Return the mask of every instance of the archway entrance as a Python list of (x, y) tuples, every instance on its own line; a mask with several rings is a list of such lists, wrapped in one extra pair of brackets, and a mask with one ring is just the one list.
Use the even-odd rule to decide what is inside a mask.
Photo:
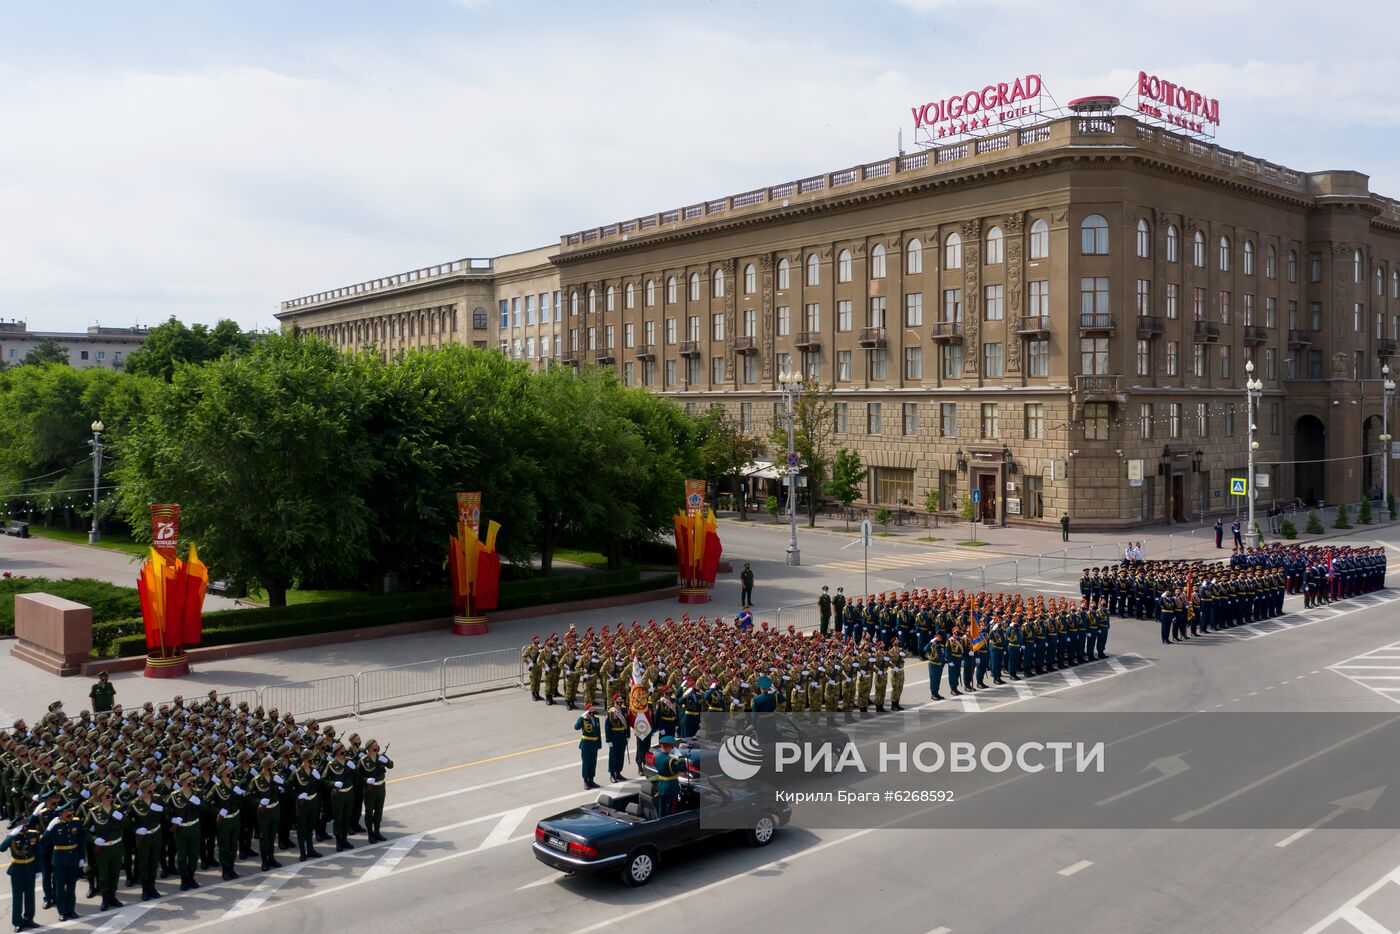
[(1296, 420), (1294, 435), (1294, 494), (1307, 505), (1314, 505), (1325, 496), (1326, 454), (1325, 427), (1320, 419), (1311, 415), (1304, 415)]
[(1379, 416), (1370, 416), (1364, 422), (1362, 428), (1362, 447), (1363, 459), (1362, 488), (1364, 497), (1372, 498), (1373, 491), (1378, 498), (1381, 486), (1380, 472), (1384, 467), (1384, 458), (1387, 453), (1379, 439), (1381, 432), (1381, 420)]

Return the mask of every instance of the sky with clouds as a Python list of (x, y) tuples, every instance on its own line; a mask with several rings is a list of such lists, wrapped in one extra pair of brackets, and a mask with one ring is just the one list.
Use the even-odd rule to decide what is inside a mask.
[(854, 0), (843, 2), (544, 3), (531, 0), (123, 0), (0, 0), (0, 318), (22, 318), (35, 330), (232, 317), (246, 327), (272, 328), (279, 300), (454, 258), (497, 255), (556, 242), (561, 233), (889, 156), (900, 128), (912, 149), (911, 106), (1034, 71), (1059, 102), (1086, 93), (1125, 93), (1141, 68), (1215, 96), (1222, 102), (1218, 143), (1298, 169), (1353, 168), (1371, 175), (1373, 189), (1400, 198), (1400, 59), (1388, 38), (1400, 32), (1400, 3), (1357, 1), (1333, 18), (1316, 1), (1188, 0), (1104, 3), (1057, 0)]

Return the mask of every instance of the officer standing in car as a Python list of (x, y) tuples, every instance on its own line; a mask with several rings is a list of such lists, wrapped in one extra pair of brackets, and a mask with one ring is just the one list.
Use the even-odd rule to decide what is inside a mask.
[(680, 763), (673, 753), (674, 738), (668, 734), (659, 738), (660, 750), (654, 755), (653, 762), (657, 775), (657, 816), (663, 818), (675, 812), (679, 790), (679, 782), (678, 778)]

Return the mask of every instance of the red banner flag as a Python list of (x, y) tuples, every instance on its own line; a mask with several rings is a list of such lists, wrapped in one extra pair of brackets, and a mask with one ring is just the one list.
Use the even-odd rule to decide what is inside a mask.
[(474, 609), (478, 611), (496, 608), (498, 598), (500, 565), (499, 555), (494, 551), (483, 551), (478, 556), (477, 577), (475, 585), (475, 600)]
[(180, 504), (150, 504), (151, 531), (152, 546), (168, 560), (173, 562), (176, 558), (180, 516)]
[(703, 564), (698, 575), (702, 581), (709, 585), (713, 585), (715, 581), (722, 550), (720, 540), (715, 530), (707, 530), (705, 537), (705, 544), (703, 560)]

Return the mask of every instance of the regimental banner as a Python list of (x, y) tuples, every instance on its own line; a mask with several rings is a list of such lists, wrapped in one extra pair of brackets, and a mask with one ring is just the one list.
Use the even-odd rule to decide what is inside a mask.
[(172, 560), (176, 557), (179, 534), (180, 504), (150, 504), (152, 547), (165, 557)]
[(481, 513), (481, 492), (457, 492), (458, 521), (468, 527), (474, 532), (479, 534)]
[(685, 504), (687, 517), (693, 517), (703, 509), (706, 486), (705, 480), (687, 480), (685, 484)]

